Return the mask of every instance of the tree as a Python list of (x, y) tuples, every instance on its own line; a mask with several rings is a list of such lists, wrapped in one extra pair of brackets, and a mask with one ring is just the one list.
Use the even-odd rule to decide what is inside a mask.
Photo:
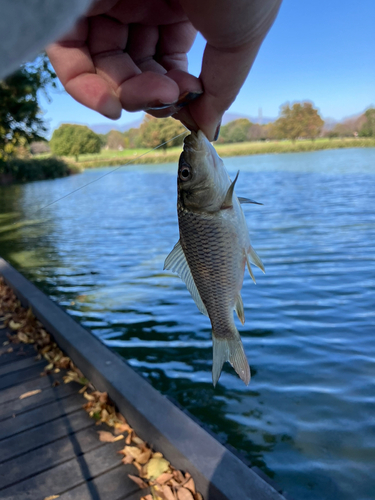
[(55, 81), (56, 76), (52, 69), (46, 56), (43, 55), (36, 58), (34, 62), (22, 65), (20, 69), (0, 83), (0, 159), (5, 159), (15, 154), (17, 146), (21, 145), (23, 147), (33, 141), (43, 140), (46, 128), (42, 119), (38, 101), (38, 91), (44, 91), (45, 95), (48, 88), (55, 87)]
[(282, 106), (280, 116), (276, 121), (273, 126), (275, 136), (280, 139), (286, 139), (284, 138), (295, 140), (298, 138), (308, 138), (315, 139), (320, 133), (324, 124), (324, 122), (311, 102), (304, 102), (302, 103), (294, 103), (292, 107), (288, 103)]
[(105, 145), (107, 149), (116, 150), (120, 150), (124, 149), (125, 144), (125, 140), (124, 136), (120, 131), (116, 130), (112, 130), (108, 133), (107, 138), (106, 145)]
[(359, 135), (362, 137), (375, 137), (375, 108), (369, 108), (365, 113), (366, 122), (365, 122), (360, 130)]
[(222, 127), (220, 133), (220, 138), (219, 142), (224, 143), (231, 143), (244, 142), (249, 140), (250, 130), (253, 125), (248, 119), (244, 118), (240, 118), (232, 121)]
[(91, 153), (92, 154), (100, 152), (101, 146), (100, 137), (86, 126), (70, 124), (64, 124), (55, 130), (49, 144), (52, 152), (58, 156), (75, 156), (76, 161), (78, 161), (78, 155)]
[(154, 148), (168, 141), (170, 141), (163, 145), (163, 149), (174, 147), (181, 145), (183, 141), (183, 137), (181, 136), (172, 140), (172, 141), (169, 140), (186, 131), (185, 127), (178, 121), (171, 118), (155, 118), (149, 115), (146, 115), (139, 129), (139, 145), (145, 147)]

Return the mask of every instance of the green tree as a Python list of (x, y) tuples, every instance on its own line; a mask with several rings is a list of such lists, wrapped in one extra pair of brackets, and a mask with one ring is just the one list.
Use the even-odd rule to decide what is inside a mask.
[(101, 141), (99, 136), (86, 126), (70, 124), (64, 124), (55, 130), (49, 144), (52, 152), (58, 156), (75, 156), (76, 161), (78, 161), (78, 155), (83, 154), (90, 154), (99, 153), (101, 148)]
[(369, 108), (365, 113), (366, 122), (365, 122), (360, 130), (359, 135), (359, 136), (364, 137), (375, 137), (375, 108)]
[(292, 139), (293, 141), (299, 138), (308, 138), (315, 139), (320, 133), (324, 124), (324, 122), (311, 102), (304, 102), (302, 103), (294, 103), (292, 107), (288, 103), (282, 106), (280, 116), (273, 124), (273, 132), (277, 139)]
[[(171, 118), (155, 118), (149, 115), (146, 115), (139, 129), (139, 145), (145, 147), (154, 148), (182, 133), (186, 131), (185, 127), (178, 121)], [(161, 146), (165, 149), (182, 145), (183, 140), (183, 135)]]
[(15, 155), (17, 146), (24, 146), (34, 141), (43, 140), (46, 129), (43, 121), (38, 101), (38, 91), (43, 91), (47, 97), (47, 89), (51, 87), (55, 87), (55, 81), (56, 75), (52, 70), (48, 60), (44, 54), (36, 58), (34, 62), (22, 65), (20, 69), (4, 80), (0, 82), (0, 159), (5, 159)]
[(220, 138), (219, 142), (224, 143), (231, 143), (244, 142), (249, 140), (250, 136), (250, 131), (253, 125), (248, 119), (244, 118), (240, 118), (232, 121), (222, 127), (220, 133)]

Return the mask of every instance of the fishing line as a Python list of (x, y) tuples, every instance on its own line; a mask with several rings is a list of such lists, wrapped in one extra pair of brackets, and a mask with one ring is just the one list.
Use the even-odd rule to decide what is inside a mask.
[(189, 132), (185, 131), (181, 133), (164, 142), (140, 155), (136, 157), (124, 164), (119, 166), (91, 181), (83, 185), (55, 200), (42, 207), (38, 209), (30, 215), (32, 216), (60, 201), (79, 191), (88, 186), (100, 180), (114, 172), (132, 163), (138, 159), (152, 152), (179, 137)]

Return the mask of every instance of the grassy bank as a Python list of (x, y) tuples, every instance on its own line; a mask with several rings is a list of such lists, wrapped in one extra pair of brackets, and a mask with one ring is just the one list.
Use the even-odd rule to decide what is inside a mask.
[(4, 162), (0, 162), (0, 184), (6, 184), (27, 182), (41, 180), (52, 179), (67, 176), (82, 170), (79, 165), (68, 165), (64, 160), (53, 157), (47, 157), (49, 158), (27, 159), (20, 159), (16, 158)]
[[(330, 149), (368, 147), (375, 147), (375, 138), (328, 139), (323, 138), (318, 140), (278, 141), (264, 141), (229, 144), (215, 144), (215, 148), (221, 157), (239, 156), (243, 156), (259, 154), (265, 154), (299, 152), (309, 152)], [(83, 155), (79, 157), (79, 161), (75, 162), (70, 158), (64, 158), (69, 164), (77, 167), (88, 168), (122, 165), (128, 162), (135, 164), (145, 164), (176, 163), (181, 152), (181, 148), (171, 148), (164, 150), (159, 149), (149, 153), (139, 159), (138, 157), (148, 151), (148, 149), (129, 149), (122, 151), (108, 151), (103, 150), (101, 153), (93, 155)]]

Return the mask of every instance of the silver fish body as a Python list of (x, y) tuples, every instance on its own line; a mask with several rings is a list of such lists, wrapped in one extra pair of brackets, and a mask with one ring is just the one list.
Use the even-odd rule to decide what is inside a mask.
[[(178, 199), (177, 203), (180, 239), (166, 260), (164, 268), (175, 271), (185, 282), (200, 311), (210, 318), (212, 326), (213, 350), (213, 383), (216, 385), (225, 361), (229, 361), (246, 385), (250, 380), (250, 371), (240, 336), (234, 322), (233, 309), (243, 324), (245, 320), (242, 299), (240, 293), (242, 287), (245, 267), (247, 262), (252, 278), (249, 258), (264, 271), (261, 261), (251, 246), (246, 222), (240, 203), (233, 190), (237, 177), (232, 184), (221, 159), (201, 131), (185, 138), (183, 152), (180, 158), (178, 180)], [(241, 198), (242, 202), (253, 202)]]

